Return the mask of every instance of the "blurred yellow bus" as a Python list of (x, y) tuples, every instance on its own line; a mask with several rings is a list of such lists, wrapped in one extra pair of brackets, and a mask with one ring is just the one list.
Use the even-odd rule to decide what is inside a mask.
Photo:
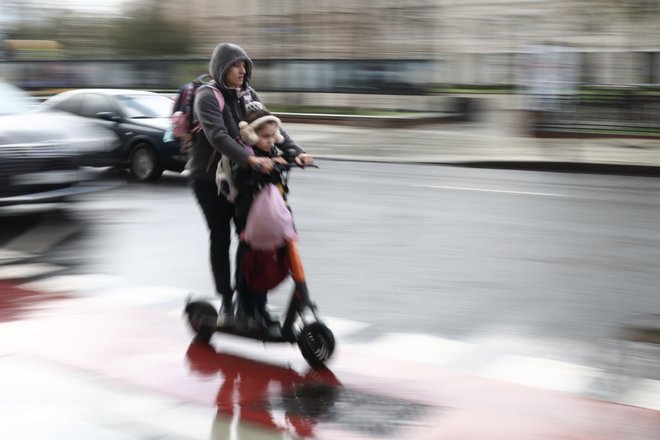
[(5, 39), (3, 42), (3, 49), (8, 60), (58, 60), (64, 58), (64, 53), (63, 46), (59, 42), (52, 40), (39, 40), (17, 39)]

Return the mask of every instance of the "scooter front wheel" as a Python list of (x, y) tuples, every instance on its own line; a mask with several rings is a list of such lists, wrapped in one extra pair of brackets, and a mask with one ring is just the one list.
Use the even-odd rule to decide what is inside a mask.
[(297, 338), (297, 343), (302, 355), (311, 367), (316, 367), (321, 366), (330, 359), (334, 351), (335, 341), (332, 331), (324, 324), (317, 321), (303, 327)]
[(218, 317), (218, 312), (210, 303), (202, 301), (194, 301), (187, 304), (185, 310), (187, 317), (188, 323), (190, 327), (196, 335), (196, 340), (204, 343), (208, 343), (215, 331)]

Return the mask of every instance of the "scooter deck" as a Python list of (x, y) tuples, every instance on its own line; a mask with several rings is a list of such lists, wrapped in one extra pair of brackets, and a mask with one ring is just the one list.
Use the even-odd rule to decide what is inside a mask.
[(292, 337), (286, 337), (281, 326), (282, 325), (270, 326), (269, 329), (259, 330), (251, 330), (239, 325), (228, 326), (216, 327), (215, 331), (220, 333), (260, 340), (264, 342), (283, 342), (294, 343), (295, 339)]

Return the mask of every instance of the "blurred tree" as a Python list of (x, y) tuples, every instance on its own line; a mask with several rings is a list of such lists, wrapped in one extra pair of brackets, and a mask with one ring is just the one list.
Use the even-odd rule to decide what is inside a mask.
[(114, 21), (109, 33), (117, 54), (133, 56), (168, 56), (188, 54), (193, 45), (194, 35), (192, 27), (183, 22), (175, 22), (169, 21), (164, 18), (159, 0), (142, 0), (132, 4), (125, 16)]
[(54, 40), (62, 44), (69, 58), (91, 58), (125, 56), (152, 57), (184, 55), (189, 53), (193, 43), (193, 29), (182, 22), (173, 22), (164, 18), (161, 9), (161, 3), (157, 0), (137, 0), (131, 3), (131, 7), (118, 18), (108, 17), (98, 13), (94, 14), (76, 12), (69, 9), (54, 7), (24, 7), (22, 19), (11, 24), (4, 35), (6, 39), (33, 40)]
[[(53, 20), (43, 19), (44, 18), (31, 20), (24, 19), (13, 23), (7, 28), (7, 38), (16, 39), (42, 39), (57, 40), (58, 28), (57, 22), (61, 17), (57, 10), (53, 10), (52, 13)], [(62, 26), (63, 22), (59, 20), (59, 26)]]

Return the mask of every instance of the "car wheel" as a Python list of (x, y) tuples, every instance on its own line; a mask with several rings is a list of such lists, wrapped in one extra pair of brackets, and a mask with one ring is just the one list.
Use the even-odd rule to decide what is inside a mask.
[(145, 143), (140, 143), (134, 147), (130, 156), (129, 163), (131, 172), (136, 179), (140, 181), (151, 181), (156, 180), (163, 174), (163, 169), (159, 162), (154, 149), (149, 145)]

